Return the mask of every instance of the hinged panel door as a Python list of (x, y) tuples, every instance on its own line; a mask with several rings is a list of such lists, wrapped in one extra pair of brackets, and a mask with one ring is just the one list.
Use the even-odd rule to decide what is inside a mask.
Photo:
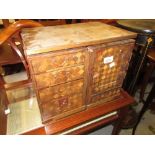
[(89, 47), (91, 63), (90, 72), (90, 87), (88, 91), (89, 96), (90, 96), (89, 100), (89, 104), (95, 104), (109, 100), (112, 100), (120, 95), (120, 89), (122, 86), (122, 84), (126, 74), (131, 56), (134, 43), (129, 40), (128, 42), (115, 42), (114, 44), (106, 45), (104, 44), (96, 46)]

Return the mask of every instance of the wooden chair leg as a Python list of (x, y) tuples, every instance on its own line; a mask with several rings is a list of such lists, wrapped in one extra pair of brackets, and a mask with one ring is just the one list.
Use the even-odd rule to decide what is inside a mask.
[(155, 68), (155, 63), (151, 62), (149, 67), (148, 67), (143, 79), (142, 84), (142, 86), (140, 92), (140, 101), (143, 101), (143, 99), (145, 91), (146, 88), (149, 80), (151, 76), (153, 71)]
[(8, 109), (9, 100), (8, 99), (6, 91), (4, 86), (5, 82), (1, 74), (0, 75), (0, 88), (2, 93), (4, 105), (6, 110)]
[(112, 130), (112, 135), (118, 135), (120, 132), (122, 128), (123, 121), (128, 111), (129, 107), (127, 107), (120, 109), (118, 112), (119, 117), (118, 120), (114, 123), (113, 132)]
[[(0, 102), (0, 135), (6, 135), (7, 129), (7, 116), (5, 114), (5, 106), (3, 105), (1, 100), (0, 99), (1, 104)], [(1, 94), (0, 96), (1, 98)], [(0, 92), (1, 92), (1, 91), (0, 90)]]

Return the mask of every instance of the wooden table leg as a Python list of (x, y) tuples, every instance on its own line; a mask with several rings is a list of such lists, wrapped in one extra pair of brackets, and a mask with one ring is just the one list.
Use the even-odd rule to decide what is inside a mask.
[[(6, 135), (7, 129), (7, 116), (5, 114), (5, 108), (4, 104), (1, 103), (1, 100), (0, 102), (0, 135)], [(1, 97), (1, 96), (0, 95), (0, 97)]]
[(122, 128), (123, 121), (125, 117), (128, 112), (129, 107), (127, 107), (120, 109), (118, 112), (119, 117), (118, 120), (114, 123), (113, 132), (112, 130), (112, 135), (118, 135), (120, 132)]

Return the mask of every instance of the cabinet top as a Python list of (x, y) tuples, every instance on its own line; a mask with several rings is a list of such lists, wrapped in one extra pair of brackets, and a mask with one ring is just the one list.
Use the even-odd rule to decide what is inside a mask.
[(121, 40), (126, 39), (135, 38), (137, 34), (123, 29), (108, 25), (103, 23), (97, 22), (89, 22), (87, 23), (71, 24), (55, 26), (42, 27), (30, 28), (23, 29), (21, 35), (23, 40), (24, 48), (25, 51), (27, 55), (30, 55), (42, 53), (46, 52), (59, 50), (72, 48), (85, 46), (92, 45), (109, 42)]

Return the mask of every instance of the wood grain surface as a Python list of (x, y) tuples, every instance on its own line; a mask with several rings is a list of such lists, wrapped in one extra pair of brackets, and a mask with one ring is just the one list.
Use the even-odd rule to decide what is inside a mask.
[(91, 45), (108, 42), (116, 41), (126, 39), (134, 38), (136, 37), (136, 33), (131, 32), (112, 26), (103, 23), (97, 22), (87, 22), (89, 23), (84, 23), (65, 25), (54, 26), (44, 27), (39, 27), (35, 28), (23, 29), (22, 34), (22, 36), (25, 52), (28, 55), (52, 51), (78, 47)]

